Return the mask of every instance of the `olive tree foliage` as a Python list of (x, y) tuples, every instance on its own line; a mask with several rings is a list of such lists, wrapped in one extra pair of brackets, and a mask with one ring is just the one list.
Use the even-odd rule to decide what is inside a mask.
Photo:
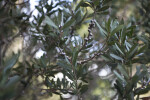
[(29, 25), (29, 20), (30, 16), (27, 15), (21, 11), (24, 8), (21, 3), (16, 4), (15, 1), (17, 0), (0, 0), (0, 92), (0, 98), (1, 100), (5, 100), (11, 98), (17, 93), (16, 88), (16, 87), (20, 81), (23, 76), (20, 71), (13, 71), (16, 69), (12, 67), (18, 62), (19, 54), (13, 54), (13, 56), (9, 55), (10, 56), (6, 58), (6, 53), (9, 49), (10, 46), (14, 40), (18, 37), (19, 37), (25, 33), (23, 32), (26, 32)]
[[(130, 23), (126, 23), (122, 20), (120, 21), (116, 19), (109, 18), (101, 22), (96, 19), (101, 18), (102, 15), (108, 14), (110, 8), (111, 0), (79, 0), (81, 1), (73, 0), (73, 2), (58, 0), (55, 4), (53, 0), (50, 3), (46, 0), (40, 0), (38, 6), (35, 7), (38, 12), (37, 16), (33, 15), (32, 17), (30, 13), (22, 13), (21, 9), (24, 8), (17, 5), (16, 1), (12, 0), (8, 0), (4, 1), (0, 1), (0, 22), (2, 22), (0, 29), (1, 29), (0, 38), (1, 47), (0, 68), (0, 90), (4, 90), (0, 94), (0, 99), (6, 100), (11, 98), (14, 99), (18, 99), (21, 94), (32, 82), (33, 77), (41, 76), (43, 80), (42, 81), (42, 85), (44, 85), (48, 88), (44, 89), (41, 89), (41, 91), (50, 95), (55, 94), (60, 95), (60, 98), (63, 99), (62, 95), (67, 94), (76, 95), (78, 100), (82, 99), (82, 95), (88, 90), (89, 81), (93, 79), (90, 75), (89, 67), (93, 59), (102, 59), (103, 63), (102, 64), (109, 66), (116, 77), (115, 80), (114, 87), (116, 90), (116, 98), (120, 100), (135, 100), (133, 99), (139, 100), (141, 94), (144, 94), (148, 92), (150, 88), (149, 81), (149, 73), (148, 71), (149, 57), (148, 53), (149, 49), (149, 35), (142, 34), (142, 35), (135, 32), (136, 26)], [(23, 36), (26, 41), (23, 45), (27, 46), (17, 54), (13, 54), (9, 59), (3, 59), (5, 53), (5, 49), (8, 49), (6, 41), (10, 42), (19, 35)], [(82, 37), (79, 35), (77, 30), (81, 28), (81, 26), (87, 24), (88, 24), (87, 33)], [(45, 52), (43, 56), (38, 58), (33, 57), (39, 48)], [(61, 79), (54, 80), (55, 76), (58, 72), (63, 74), (63, 78)], [(23, 62), (19, 62), (18, 66), (14, 67), (15, 64), (17, 64), (19, 55), (23, 54)], [(97, 28), (99, 30), (95, 32), (100, 35), (100, 40), (95, 38), (95, 33), (94, 33)], [(142, 26), (147, 29), (147, 24), (149, 25), (146, 20)], [(135, 74), (133, 71), (135, 64), (138, 64)], [(146, 11), (149, 9), (142, 5)], [(89, 14), (89, 9), (93, 10)], [(28, 21), (30, 17), (33, 21)], [(147, 16), (147, 12), (143, 17)]]

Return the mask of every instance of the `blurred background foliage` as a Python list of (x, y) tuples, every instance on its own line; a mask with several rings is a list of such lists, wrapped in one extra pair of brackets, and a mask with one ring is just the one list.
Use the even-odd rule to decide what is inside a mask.
[[(150, 0), (74, 0), (70, 1), (64, 0), (44, 0), (34, 1), (38, 4), (32, 9), (33, 4), (32, 0), (0, 0), (0, 75), (0, 100), (61, 100), (75, 100), (79, 99), (86, 100), (123, 100), (124, 98), (127, 100), (132, 100), (140, 98), (144, 100), (149, 100), (149, 72), (150, 53), (149, 55), (150, 47), (150, 41), (149, 34), (150, 36), (149, 22), (150, 18), (149, 14), (150, 10)], [(126, 35), (124, 41), (122, 34), (123, 33), (131, 33)], [(110, 31), (113, 35), (109, 35)], [(126, 93), (123, 91), (129, 91)], [(122, 67), (125, 71), (121, 69)]]

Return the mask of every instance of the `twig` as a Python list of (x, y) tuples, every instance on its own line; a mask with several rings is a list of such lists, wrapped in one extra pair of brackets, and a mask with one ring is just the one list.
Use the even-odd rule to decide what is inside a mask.
[(92, 28), (96, 27), (95, 26), (95, 24), (94, 20), (91, 20), (91, 24), (90, 22), (88, 29), (88, 34), (87, 38), (84, 38), (84, 42), (85, 41), (81, 48), (77, 51), (80, 52), (81, 52), (88, 42), (90, 39), (91, 41), (91, 36), (93, 36), (92, 31), (91, 33)]
[[(94, 54), (95, 55), (91, 57), (77, 63), (81, 64), (85, 63), (93, 59), (98, 56), (102, 55), (104, 53), (100, 52), (102, 53), (99, 53), (99, 50), (98, 52)], [(104, 52), (107, 52), (108, 48), (107, 50)]]

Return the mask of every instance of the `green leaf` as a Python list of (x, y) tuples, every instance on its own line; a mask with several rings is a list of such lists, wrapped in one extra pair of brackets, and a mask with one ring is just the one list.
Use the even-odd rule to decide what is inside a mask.
[(102, 8), (98, 9), (98, 12), (104, 11), (108, 9), (110, 7), (108, 6), (103, 6)]
[(124, 59), (114, 54), (110, 54), (110, 56), (118, 60), (122, 60), (121, 61)]
[(126, 84), (127, 84), (126, 80), (116, 71), (115, 70), (113, 71), (115, 75), (116, 75), (118, 79), (123, 80), (121, 81), (125, 83)]
[(75, 11), (77, 11), (83, 3), (83, 1), (84, 0), (80, 1), (77, 5), (75, 9)]
[(149, 43), (147, 37), (143, 36), (139, 35), (141, 36), (137, 36), (138, 39), (146, 43)]
[(87, 17), (87, 11), (83, 16), (78, 23), (76, 23), (77, 26), (81, 24), (82, 24), (82, 23)]
[(50, 26), (54, 27), (55, 29), (59, 29), (58, 28), (52, 20), (47, 16), (45, 16), (45, 20), (46, 24), (48, 24)]
[(127, 33), (126, 32), (126, 28), (124, 27), (121, 33), (121, 40), (123, 44), (125, 42)]
[(64, 25), (63, 28), (64, 30), (71, 26), (75, 21), (75, 19), (71, 17), (70, 17)]
[(39, 19), (38, 25), (42, 25), (41, 24), (44, 18), (44, 15), (42, 15)]
[(76, 48), (75, 47), (73, 51), (72, 62), (75, 67), (76, 65), (77, 58), (78, 56), (78, 52)]
[(135, 45), (131, 47), (128, 53), (128, 58), (132, 57), (136, 52), (138, 48), (138, 44), (135, 44)]
[(88, 85), (82, 85), (81, 90), (80, 89), (81, 94), (82, 94), (88, 90)]
[(116, 84), (114, 84), (115, 87), (120, 95), (123, 95), (124, 88), (123, 88), (121, 83), (117, 80), (116, 79)]
[(128, 95), (128, 100), (135, 100), (134, 97), (134, 93), (131, 91)]
[(81, 7), (88, 7), (92, 5), (88, 2), (83, 2), (81, 5)]
[(46, 68), (46, 59), (42, 56), (40, 60), (41, 64), (41, 68), (42, 67)]
[(148, 71), (144, 70), (141, 72), (139, 72), (139, 69), (132, 78), (131, 84), (132, 83), (134, 85), (136, 85), (138, 82), (139, 81), (148, 73), (146, 72)]
[(58, 65), (63, 68), (69, 71), (71, 71), (71, 66), (68, 64), (63, 60), (59, 61), (58, 61), (57, 65)]
[(37, 7), (39, 6), (35, 6), (36, 9), (40, 12), (44, 11), (42, 10), (44, 9)]
[(66, 59), (67, 64), (71, 64), (70, 63), (69, 59), (65, 56), (65, 61)]
[(111, 21), (110, 17), (106, 23), (105, 21), (105, 27), (108, 33), (110, 33), (110, 27)]
[(126, 41), (125, 40), (125, 44), (127, 51), (130, 51), (131, 45), (131, 44)]
[(93, 0), (93, 2), (95, 6), (100, 5), (100, 0)]
[(88, 50), (83, 50), (80, 52), (84, 53), (88, 53), (90, 51)]
[(4, 66), (5, 66), (3, 73), (4, 75), (6, 72), (6, 71), (11, 69), (16, 63), (19, 57), (19, 54), (16, 54), (14, 55), (7, 61), (6, 62)]
[(107, 4), (111, 1), (113, 0), (103, 0), (103, 5)]
[(116, 33), (120, 31), (124, 26), (125, 25), (120, 25), (118, 26), (112, 31), (110, 36), (112, 36)]
[(11, 77), (7, 84), (6, 83), (6, 87), (12, 86), (16, 84), (20, 79), (21, 78), (17, 75), (12, 77)]
[(111, 20), (109, 17), (107, 24), (107, 28), (108, 32), (110, 32), (110, 28)]
[(61, 82), (59, 78), (57, 78), (57, 85), (60, 89), (61, 87)]
[(146, 94), (150, 89), (150, 87), (148, 87), (143, 89), (139, 88), (134, 91), (134, 93), (139, 95)]
[(96, 20), (95, 21), (96, 25), (97, 25), (101, 35), (106, 37), (107, 36), (107, 32), (102, 28)]
[(85, 47), (87, 48), (91, 48), (93, 45), (94, 44), (89, 44)]
[(128, 26), (127, 30), (135, 29), (136, 27), (137, 26), (133, 25), (129, 27)]
[(64, 25), (64, 21), (63, 18), (64, 20), (64, 15), (62, 11), (61, 16), (61, 25)]
[(129, 78), (129, 74), (128, 76), (127, 72), (123, 66), (123, 65), (118, 64), (117, 69), (119, 69), (120, 72), (127, 78)]
[(144, 52), (147, 48), (149, 46), (145, 45), (138, 50), (138, 54), (143, 53), (144, 53)]
[(81, 9), (77, 10), (74, 14), (73, 18), (75, 18), (76, 23), (80, 22), (81, 18), (82, 20), (81, 14), (81, 10), (79, 10)]
[(118, 46), (116, 42), (115, 45), (118, 51), (123, 55), (124, 55), (123, 51), (122, 51), (120, 46), (119, 45)]

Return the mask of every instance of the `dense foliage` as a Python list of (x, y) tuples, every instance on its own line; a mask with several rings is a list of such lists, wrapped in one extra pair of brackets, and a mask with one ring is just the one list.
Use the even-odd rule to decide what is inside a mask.
[[(149, 72), (150, 54), (149, 55), (150, 47), (150, 35), (149, 22), (150, 18), (149, 14), (150, 8), (149, 9), (150, 1), (148, 0), (140, 0), (134, 2), (138, 2), (138, 11), (140, 17), (135, 16), (133, 20), (126, 21), (128, 20), (114, 18), (116, 13), (113, 3), (117, 1), (109, 0), (75, 0), (71, 1), (61, 0), (51, 0), (50, 2), (46, 0), (40, 0), (35, 8), (37, 15), (32, 14), (33, 11), (30, 12), (29, 1), (20, 2), (16, 0), (0, 0), (0, 23), (1, 21), (0, 30), (0, 100), (20, 100), (22, 96), (28, 94), (26, 91), (31, 91), (33, 87), (37, 93), (32, 94), (36, 94), (32, 99), (36, 100), (38, 96), (51, 96), (55, 94), (59, 95), (62, 100), (66, 98), (65, 94), (69, 94), (69, 98), (75, 96), (73, 97), (77, 100), (87, 99), (87, 92), (90, 85), (97, 77), (94, 71), (97, 70), (97, 72), (104, 67), (108, 67), (111, 71), (112, 77), (106, 78), (110, 86), (104, 88), (111, 87), (113, 94), (109, 99), (126, 100), (140, 100), (140, 96), (150, 91), (150, 76)], [(9, 47), (16, 38), (22, 38), (22, 49), (17, 52), (12, 54), (12, 56), (8, 53)], [(39, 58), (34, 56), (39, 53), (39, 50), (45, 53)], [(97, 69), (91, 70), (91, 69), (93, 63), (98, 65)], [(56, 77), (57, 74), (61, 74), (62, 78)], [(148, 100), (150, 97), (144, 97), (143, 100)], [(90, 99), (97, 100), (95, 97)]]

